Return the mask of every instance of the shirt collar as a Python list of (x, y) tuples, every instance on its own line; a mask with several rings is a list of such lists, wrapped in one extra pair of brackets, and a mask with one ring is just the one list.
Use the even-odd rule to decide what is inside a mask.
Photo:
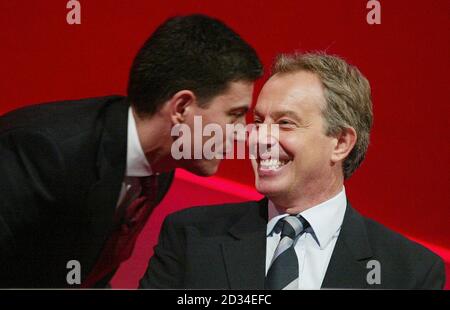
[(127, 151), (126, 174), (127, 177), (142, 177), (149, 176), (153, 174), (151, 167), (145, 155), (138, 137), (136, 122), (135, 118), (133, 114), (132, 107), (129, 107), (128, 114), (128, 121), (127, 144)]
[[(339, 193), (330, 199), (306, 210), (300, 213), (309, 223), (315, 235), (315, 239), (318, 243), (321, 249), (324, 249), (332, 239), (334, 235), (338, 233), (342, 224), (346, 208), (347, 202), (345, 191), (345, 186)], [(280, 213), (273, 203), (273, 202), (269, 200), (268, 207), (268, 211), (269, 221), (267, 225), (267, 236), (271, 234), (274, 227), (279, 220), (284, 217), (290, 215), (286, 213)]]

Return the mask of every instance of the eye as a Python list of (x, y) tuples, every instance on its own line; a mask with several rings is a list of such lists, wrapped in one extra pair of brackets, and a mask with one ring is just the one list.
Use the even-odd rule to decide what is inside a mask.
[(240, 112), (233, 112), (229, 114), (231, 116), (235, 118), (240, 118), (245, 117), (246, 113), (242, 111), (238, 111)]
[(281, 125), (293, 125), (295, 124), (291, 121), (286, 119), (282, 119), (277, 122)]

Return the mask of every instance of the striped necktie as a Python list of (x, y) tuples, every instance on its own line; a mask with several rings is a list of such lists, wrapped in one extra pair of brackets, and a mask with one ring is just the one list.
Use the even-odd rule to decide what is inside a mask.
[(266, 289), (278, 290), (285, 289), (298, 289), (299, 273), (298, 259), (294, 249), (295, 241), (305, 230), (310, 224), (300, 215), (295, 216), (291, 215), (283, 218), (279, 220), (274, 229), (274, 232), (278, 233), (281, 231), (280, 241), (276, 249), (269, 269), (266, 276), (265, 285)]

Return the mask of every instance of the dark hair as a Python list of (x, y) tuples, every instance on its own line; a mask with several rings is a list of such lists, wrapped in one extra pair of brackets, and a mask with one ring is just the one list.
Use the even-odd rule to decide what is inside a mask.
[(262, 76), (262, 65), (254, 49), (248, 44), (236, 33), (219, 20), (207, 16), (195, 14), (197, 15), (181, 16), (170, 18), (160, 25), (142, 47), (135, 58), (131, 69), (128, 88), (128, 97), (138, 113), (146, 115), (154, 114), (162, 104), (177, 92), (184, 89), (192, 90), (198, 98), (200, 104), (204, 104), (210, 99), (227, 89), (229, 82), (242, 80), (253, 81)]

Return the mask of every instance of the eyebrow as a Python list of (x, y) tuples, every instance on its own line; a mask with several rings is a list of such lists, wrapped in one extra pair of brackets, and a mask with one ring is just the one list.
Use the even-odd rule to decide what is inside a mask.
[[(275, 120), (276, 120), (285, 116), (286, 116), (301, 123), (302, 121), (302, 120), (299, 115), (295, 112), (291, 110), (284, 110), (280, 111), (276, 111), (271, 113), (271, 117)], [(256, 116), (261, 116), (261, 115), (258, 111), (254, 109), (253, 111), (253, 115)]]
[(245, 114), (249, 111), (249, 107), (247, 106), (239, 106), (237, 107), (231, 108), (228, 112), (230, 113), (238, 111), (241, 111), (245, 113)]

